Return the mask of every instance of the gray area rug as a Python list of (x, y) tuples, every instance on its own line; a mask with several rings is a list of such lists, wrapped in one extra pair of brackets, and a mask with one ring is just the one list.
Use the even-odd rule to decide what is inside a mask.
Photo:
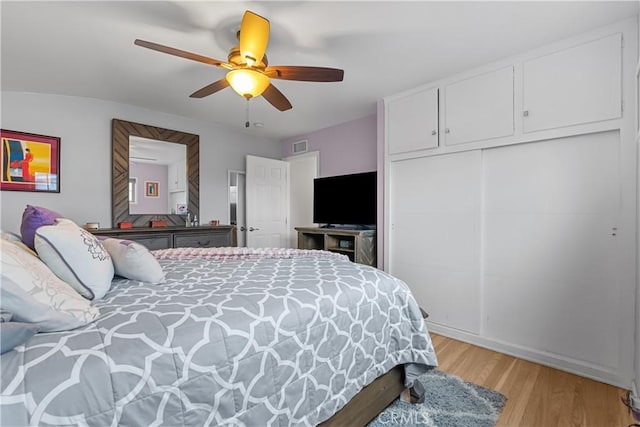
[(499, 417), (506, 400), (505, 396), (497, 392), (465, 381), (455, 376), (437, 370), (433, 370), (418, 378), (426, 390), (424, 403), (418, 404), (409, 404), (399, 400), (395, 401), (370, 423), (367, 427), (419, 426), (454, 427), (493, 427)]

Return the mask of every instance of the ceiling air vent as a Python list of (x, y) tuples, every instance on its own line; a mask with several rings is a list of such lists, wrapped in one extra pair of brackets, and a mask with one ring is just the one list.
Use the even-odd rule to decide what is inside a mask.
[(303, 141), (294, 142), (292, 145), (292, 150), (293, 154), (297, 154), (304, 153), (308, 151), (308, 140), (301, 140)]

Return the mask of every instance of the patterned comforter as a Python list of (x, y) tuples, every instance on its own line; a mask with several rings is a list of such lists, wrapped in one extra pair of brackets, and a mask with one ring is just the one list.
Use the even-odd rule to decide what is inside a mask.
[(438, 362), (419, 309), (406, 284), (380, 270), (350, 262), (344, 256), (301, 251), (271, 251), (263, 253), (222, 250), (193, 252), (177, 249), (154, 252), (166, 273), (166, 281), (156, 286), (119, 278), (114, 280), (110, 292), (96, 304), (102, 314), (96, 322), (71, 331), (37, 334), (24, 345), (0, 356), (0, 425), (185, 426), (213, 425), (254, 426), (314, 425), (331, 417), (363, 387), (398, 364), (406, 364), (406, 385)]

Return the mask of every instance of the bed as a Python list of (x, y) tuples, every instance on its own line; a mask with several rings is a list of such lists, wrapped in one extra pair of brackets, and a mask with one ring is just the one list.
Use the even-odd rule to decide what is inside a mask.
[(160, 425), (183, 426), (212, 425), (264, 426), (315, 425), (330, 420), (361, 391), (380, 377), (402, 379), (404, 387), (410, 387), (418, 376), (438, 364), (421, 312), (406, 284), (378, 269), (350, 262), (345, 256), (322, 251), (286, 250), (253, 250), (242, 248), (176, 249), (152, 251), (165, 273), (165, 281), (156, 285), (115, 276), (108, 293), (92, 304), (101, 312), (96, 321), (72, 330), (37, 334), (0, 358), (0, 426), (21, 425)]

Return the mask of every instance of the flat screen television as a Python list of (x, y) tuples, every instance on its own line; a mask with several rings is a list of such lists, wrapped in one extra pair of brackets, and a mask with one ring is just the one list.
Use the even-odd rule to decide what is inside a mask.
[(375, 227), (377, 216), (377, 172), (370, 172), (346, 175), (318, 178), (314, 179), (314, 191), (313, 222), (326, 227), (357, 226), (366, 228)]

